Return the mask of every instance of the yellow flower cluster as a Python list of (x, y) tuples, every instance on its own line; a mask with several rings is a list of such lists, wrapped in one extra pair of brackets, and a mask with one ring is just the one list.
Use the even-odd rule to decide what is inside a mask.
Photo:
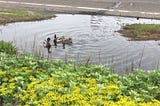
[(6, 74), (6, 71), (1, 71), (0, 69), (0, 76), (2, 76)]
[[(116, 83), (112, 82), (108, 83), (98, 83), (95, 78), (91, 78), (77, 77), (79, 79), (72, 79), (71, 84), (67, 82), (66, 78), (60, 77), (62, 78), (57, 78), (52, 76), (45, 78), (36, 77), (37, 74), (41, 75), (46, 73), (44, 72), (46, 71), (32, 70), (27, 69), (29, 68), (24, 67), (18, 70), (23, 70), (20, 72), (26, 72), (28, 76), (24, 79), (20, 77), (21, 80), (16, 80), (19, 78), (8, 78), (6, 77), (2, 78), (2, 84), (0, 87), (0, 97), (4, 97), (8, 95), (11, 95), (18, 100), (18, 105), (29, 106), (31, 105), (36, 106), (88, 106), (138, 106), (160, 106), (160, 101), (156, 100), (154, 100), (150, 102), (142, 102), (138, 103), (133, 100), (128, 96), (123, 96), (121, 91)], [(14, 90), (18, 88), (24, 83), (24, 87), (20, 87), (22, 88), (17, 91)], [(5, 75), (6, 73), (2, 71), (0, 71), (0, 75)], [(29, 74), (32, 72), (36, 72), (36, 75)], [(23, 82), (24, 81), (22, 80), (27, 81), (27, 83)], [(78, 82), (74, 81), (79, 81), (79, 84)]]

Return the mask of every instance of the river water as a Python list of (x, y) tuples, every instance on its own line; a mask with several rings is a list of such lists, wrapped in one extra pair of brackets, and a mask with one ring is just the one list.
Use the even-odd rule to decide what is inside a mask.
[[(43, 57), (48, 58), (51, 60), (58, 59), (62, 59), (66, 61), (72, 60), (76, 62), (76, 64), (84, 64), (88, 62), (94, 64), (102, 64), (109, 67), (113, 67), (113, 71), (120, 74), (124, 73), (131, 70), (133, 68), (138, 68), (142, 69), (146, 71), (156, 69), (160, 66), (159, 64), (160, 58), (160, 41), (130, 41), (129, 38), (123, 37), (120, 33), (116, 32), (121, 29), (123, 25), (128, 24), (141, 23), (145, 23), (150, 24), (148, 23), (160, 24), (160, 20), (146, 19), (140, 19), (123, 17), (107, 16), (83, 15), (56, 14), (58, 17), (42, 21), (28, 22), (18, 22), (0, 26), (0, 40), (12, 41), (20, 51), (24, 51), (29, 53), (33, 53)], [(65, 38), (71, 37), (73, 41), (73, 45), (66, 45), (66, 49), (63, 49), (60, 43), (56, 49), (54, 46), (51, 47), (52, 53), (48, 54), (47, 50), (43, 46), (43, 41), (48, 37), (53, 38), (55, 33), (58, 36), (65, 36)]]

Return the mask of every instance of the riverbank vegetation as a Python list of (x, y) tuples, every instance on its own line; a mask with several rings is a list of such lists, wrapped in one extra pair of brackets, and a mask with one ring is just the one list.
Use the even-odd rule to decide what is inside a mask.
[(17, 51), (15, 46), (10, 42), (0, 41), (0, 52), (6, 53), (9, 54), (16, 54)]
[(130, 74), (126, 74), (122, 76), (112, 73), (109, 68), (107, 68), (101, 65), (91, 65), (85, 66), (81, 65), (77, 66), (72, 62), (68, 62), (67, 64), (60, 60), (51, 61), (38, 57), (28, 54), (23, 54), (18, 57), (15, 53), (9, 54), (3, 50), (0, 51), (0, 106), (15, 106), (19, 105), (24, 106), (53, 106), (51, 105), (60, 106), (66, 105), (73, 106), (106, 106), (160, 106), (160, 70), (150, 71), (149, 73), (145, 73), (140, 70), (136, 70)]
[(122, 30), (118, 31), (124, 36), (131, 38), (131, 40), (160, 40), (160, 24), (134, 24), (130, 25), (127, 25), (123, 26)]
[(40, 20), (47, 19), (53, 17), (53, 15), (51, 16), (52, 15), (41, 14), (43, 13), (38, 13), (30, 11), (19, 10), (15, 9), (0, 9), (0, 24), (4, 24), (13, 22), (26, 21), (31, 21)]

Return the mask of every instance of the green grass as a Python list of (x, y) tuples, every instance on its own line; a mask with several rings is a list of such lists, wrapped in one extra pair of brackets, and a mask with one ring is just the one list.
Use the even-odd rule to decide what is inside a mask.
[(126, 25), (122, 27), (124, 28), (118, 32), (122, 33), (123, 36), (131, 38), (131, 40), (160, 40), (160, 24), (134, 24), (130, 25)]
[(53, 17), (50, 15), (45, 15), (40, 13), (36, 13), (31, 11), (18, 10), (14, 9), (10, 10), (12, 9), (0, 9), (0, 24), (4, 24), (13, 22), (26, 21), (31, 21), (38, 20), (47, 19)]
[(4, 41), (0, 41), (0, 52), (3, 52), (9, 54), (16, 54), (16, 50), (17, 51), (15, 46), (12, 46), (14, 45), (10, 42), (8, 43)]

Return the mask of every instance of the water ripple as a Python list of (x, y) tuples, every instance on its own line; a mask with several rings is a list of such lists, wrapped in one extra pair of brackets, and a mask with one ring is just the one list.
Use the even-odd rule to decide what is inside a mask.
[[(9, 24), (5, 26), (0, 26), (0, 39), (8, 41), (14, 41), (17, 47), (25, 51), (32, 53), (37, 53), (43, 57), (53, 59), (61, 59), (65, 60), (67, 57), (67, 60), (72, 59), (76, 61), (77, 63), (82, 64), (86, 62), (90, 57), (90, 63), (99, 64), (103, 64), (107, 66), (111, 66), (114, 65), (114, 71), (118, 73), (123, 73), (129, 69), (134, 66), (136, 68), (141, 68), (145, 70), (155, 69), (159, 67), (160, 55), (159, 53), (160, 51), (159, 41), (128, 41), (128, 38), (123, 37), (116, 31), (120, 29), (123, 25), (127, 24), (140, 23), (147, 23), (160, 24), (160, 20), (143, 19), (137, 20), (134, 18), (117, 17), (111, 16), (75, 15), (60, 14), (55, 18), (48, 20), (32, 22), (22, 22)], [(52, 53), (48, 55), (45, 47), (44, 49), (42, 44), (45, 39), (49, 37), (53, 40), (55, 33), (58, 36), (64, 36), (67, 38), (71, 37), (73, 40), (73, 45), (70, 46), (66, 45), (66, 49), (62, 49), (62, 44), (59, 44), (57, 48), (53, 46), (51, 47)]]

